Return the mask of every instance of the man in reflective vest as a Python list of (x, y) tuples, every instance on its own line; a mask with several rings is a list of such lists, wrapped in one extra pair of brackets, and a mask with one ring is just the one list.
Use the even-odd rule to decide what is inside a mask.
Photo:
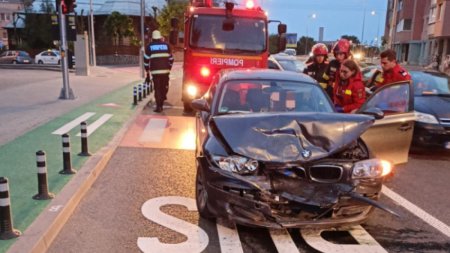
[(148, 77), (149, 71), (151, 74), (153, 79), (155, 94), (156, 107), (153, 111), (158, 113), (163, 111), (163, 104), (166, 99), (169, 86), (169, 76), (173, 63), (173, 56), (172, 56), (169, 44), (163, 41), (160, 31), (154, 30), (152, 33), (152, 42), (147, 45), (145, 49), (144, 58), (144, 66)]

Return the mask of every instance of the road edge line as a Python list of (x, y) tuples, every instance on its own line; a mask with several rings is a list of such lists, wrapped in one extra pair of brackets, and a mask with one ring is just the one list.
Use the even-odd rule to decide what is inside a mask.
[[(35, 253), (46, 252), (74, 211), (82, 199), (105, 168), (129, 128), (147, 105), (152, 102), (152, 92), (147, 99), (138, 104), (136, 110), (129, 119), (115, 135), (109, 143), (90, 158), (78, 172), (63, 188), (58, 194), (47, 206), (43, 211), (7, 251), (9, 253), (16, 253), (31, 252)], [(61, 211), (51, 211), (54, 206), (57, 210), (59, 206)]]

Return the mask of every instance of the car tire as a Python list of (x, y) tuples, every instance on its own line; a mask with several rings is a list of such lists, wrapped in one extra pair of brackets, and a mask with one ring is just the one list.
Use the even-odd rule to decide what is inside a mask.
[(17, 64), (17, 62), (18, 61), (14, 60), (13, 59), (12, 64)]
[(195, 187), (195, 195), (197, 207), (200, 217), (201, 217), (208, 220), (212, 220), (215, 218), (214, 216), (209, 209), (208, 204), (208, 195), (206, 190), (205, 181), (202, 169), (198, 164), (197, 166), (196, 180)]
[(39, 59), (38, 64), (43, 64), (43, 62), (44, 61), (40, 60)]

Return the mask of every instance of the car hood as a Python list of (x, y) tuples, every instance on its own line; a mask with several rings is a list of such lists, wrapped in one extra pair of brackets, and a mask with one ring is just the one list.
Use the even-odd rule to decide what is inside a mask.
[(224, 115), (212, 117), (218, 130), (228, 145), (234, 153), (264, 162), (301, 162), (312, 161), (323, 158), (345, 147), (354, 141), (372, 125), (374, 121), (373, 117), (365, 115), (330, 113), (285, 113), (281, 114), (265, 113), (260, 113), (256, 114)]
[(416, 111), (431, 114), (437, 117), (438, 118), (450, 118), (450, 97), (446, 96), (416, 96), (414, 99), (414, 106)]

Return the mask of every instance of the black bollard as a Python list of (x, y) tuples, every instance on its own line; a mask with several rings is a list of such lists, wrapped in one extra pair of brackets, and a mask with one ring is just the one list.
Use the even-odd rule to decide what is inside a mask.
[(81, 138), (81, 153), (77, 154), (80, 156), (91, 156), (91, 155), (88, 151), (88, 144), (87, 127), (87, 123), (85, 122), (81, 122), (80, 126)]
[(133, 105), (137, 105), (138, 104), (137, 97), (137, 88), (135, 85), (133, 88)]
[(141, 86), (143, 86), (143, 93), (142, 91), (143, 95), (143, 98), (146, 98), (147, 94), (146, 93), (146, 85), (148, 84), (145, 83)]
[(74, 174), (77, 172), (71, 168), (71, 159), (70, 152), (71, 154), (70, 145), (70, 138), (68, 134), (63, 134), (62, 136), (63, 156), (63, 170), (62, 170), (58, 173), (63, 174)]
[(36, 152), (36, 157), (38, 172), (38, 194), (34, 195), (32, 199), (39, 200), (45, 200), (54, 198), (54, 194), (53, 193), (49, 193), (48, 188), (47, 172), (46, 161), (46, 155), (44, 151), (41, 150)]
[(21, 232), (13, 228), (13, 224), (11, 211), (10, 204), (9, 190), (8, 179), (4, 177), (0, 177), (0, 240), (6, 240), (18, 237), (21, 235)]
[(138, 86), (138, 101), (142, 101), (142, 86), (140, 83)]

